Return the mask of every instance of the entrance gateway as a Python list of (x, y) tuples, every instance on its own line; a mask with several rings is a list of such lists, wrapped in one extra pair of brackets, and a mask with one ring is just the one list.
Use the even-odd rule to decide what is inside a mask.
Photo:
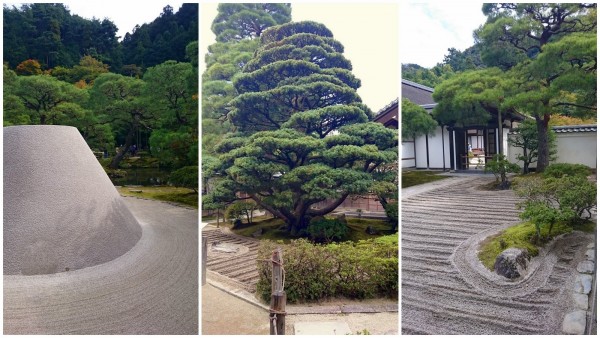
[[(483, 170), (486, 163), (492, 159), (494, 155), (501, 153), (506, 154), (508, 134), (519, 122), (524, 120), (525, 116), (515, 112), (504, 112), (500, 118), (491, 114), (488, 121), (480, 124), (466, 124), (459, 121), (453, 125), (446, 125), (438, 126), (432, 135), (423, 135), (411, 140), (402, 140), (402, 168), (432, 169), (443, 170)], [(432, 97), (433, 90), (435, 89), (402, 79), (402, 96), (419, 105), (431, 114), (436, 105)]]

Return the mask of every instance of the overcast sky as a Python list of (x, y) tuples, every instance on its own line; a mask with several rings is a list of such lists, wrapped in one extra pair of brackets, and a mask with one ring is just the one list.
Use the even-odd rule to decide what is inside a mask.
[[(135, 26), (151, 22), (159, 16), (165, 6), (170, 5), (177, 13), (183, 2), (148, 0), (141, 2), (134, 2), (107, 0), (99, 1), (62, 1), (70, 11), (71, 14), (75, 14), (84, 18), (91, 19), (94, 17), (100, 20), (107, 18), (111, 20), (118, 28), (117, 36), (124, 37), (127, 32), (131, 33)], [(10, 6), (15, 5), (20, 8), (20, 3), (10, 2), (4, 2)], [(52, 2), (50, 1), (31, 1), (34, 2)]]
[(400, 18), (400, 55), (401, 63), (415, 63), (427, 68), (435, 66), (438, 62), (442, 62), (444, 57), (447, 53), (448, 48), (455, 48), (462, 51), (474, 44), (473, 31), (485, 22), (486, 18), (481, 11), (483, 3), (471, 1), (467, 2), (441, 1), (409, 1), (401, 3)]
[[(353, 68), (353, 74), (361, 80), (362, 85), (358, 92), (364, 103), (376, 112), (398, 97), (399, 91), (399, 75), (400, 71), (398, 53), (398, 5), (394, 3), (361, 4), (357, 3), (292, 3), (292, 21), (298, 21), (309, 20), (319, 22), (323, 24), (332, 31), (334, 38), (343, 44), (345, 48), (344, 56), (351, 61)], [(202, 60), (207, 50), (207, 46), (214, 43), (214, 35), (209, 28), (216, 14), (217, 3), (202, 3), (200, 8), (201, 14), (201, 47), (200, 52)]]

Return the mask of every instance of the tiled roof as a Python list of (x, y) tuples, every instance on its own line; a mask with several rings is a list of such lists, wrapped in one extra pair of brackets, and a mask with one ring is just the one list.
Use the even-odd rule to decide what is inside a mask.
[[(570, 126), (553, 126), (551, 127), (554, 132), (559, 133), (567, 133), (588, 132), (597, 132), (597, 125), (572, 125)], [(508, 134), (517, 134), (517, 133), (513, 131)]]
[(375, 118), (376, 118), (381, 115), (382, 115), (398, 106), (398, 98), (395, 99), (387, 105), (381, 109), (375, 114)]
[(402, 98), (407, 98), (412, 102), (418, 105), (427, 105), (436, 104), (432, 97), (434, 89), (429, 87), (418, 84), (414, 82), (402, 79)]
[(554, 126), (553, 125), (552, 130), (557, 133), (566, 133), (585, 132), (596, 132), (597, 130), (597, 125), (574, 125), (572, 126)]

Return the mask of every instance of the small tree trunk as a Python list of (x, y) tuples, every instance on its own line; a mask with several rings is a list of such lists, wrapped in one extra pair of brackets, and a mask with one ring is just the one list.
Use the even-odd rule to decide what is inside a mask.
[(129, 149), (133, 142), (135, 131), (136, 128), (132, 126), (129, 131), (126, 137), (125, 144), (115, 156), (112, 160), (109, 166), (109, 168), (114, 169), (118, 169), (119, 164), (124, 157), (126, 153)]
[(538, 135), (538, 152), (536, 172), (543, 172), (549, 164), (549, 155), (548, 132), (548, 124), (550, 116), (545, 114), (542, 118), (536, 118), (536, 122)]

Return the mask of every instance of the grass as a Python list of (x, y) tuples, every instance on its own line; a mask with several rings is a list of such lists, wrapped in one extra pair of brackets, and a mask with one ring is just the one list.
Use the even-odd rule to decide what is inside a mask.
[[(266, 218), (262, 216), (260, 217), (254, 217), (252, 224), (248, 225), (245, 222), (239, 229), (231, 229), (234, 233), (242, 236), (251, 237), (253, 233), (257, 232), (258, 230), (263, 229), (263, 234), (256, 238), (263, 239), (267, 239), (276, 241), (280, 240), (287, 244), (293, 239), (301, 238), (299, 236), (291, 236), (284, 229), (280, 230), (285, 224), (284, 220), (273, 218)], [(349, 231), (344, 240), (355, 241), (379, 237), (382, 235), (387, 235), (395, 233), (391, 231), (391, 226), (386, 220), (350, 218), (347, 219)], [(366, 233), (366, 229), (369, 225), (375, 230), (381, 234), (378, 235), (370, 235)]]
[(402, 183), (402, 188), (405, 188), (417, 185), (431, 182), (447, 178), (449, 176), (443, 176), (437, 175), (442, 172), (432, 171), (411, 170), (407, 171), (403, 171), (401, 179)]
[(124, 186), (116, 188), (122, 196), (134, 196), (143, 198), (177, 203), (197, 208), (198, 208), (198, 194), (191, 189), (165, 186), (139, 187), (130, 187)]
[[(486, 268), (493, 271), (496, 257), (504, 250), (511, 247), (526, 249), (531, 257), (539, 255), (539, 247), (532, 243), (530, 239), (535, 235), (535, 227), (533, 223), (529, 222), (524, 222), (508, 228), (496, 235), (489, 237), (481, 243), (478, 254), (480, 260)], [(579, 230), (587, 232), (594, 232), (596, 227), (596, 222), (587, 222), (582, 225), (573, 227), (562, 223), (554, 225), (552, 232), (552, 238), (547, 238), (547, 228), (542, 228), (541, 235), (546, 239), (542, 244), (549, 242), (553, 238), (562, 234), (570, 233), (575, 230)]]

